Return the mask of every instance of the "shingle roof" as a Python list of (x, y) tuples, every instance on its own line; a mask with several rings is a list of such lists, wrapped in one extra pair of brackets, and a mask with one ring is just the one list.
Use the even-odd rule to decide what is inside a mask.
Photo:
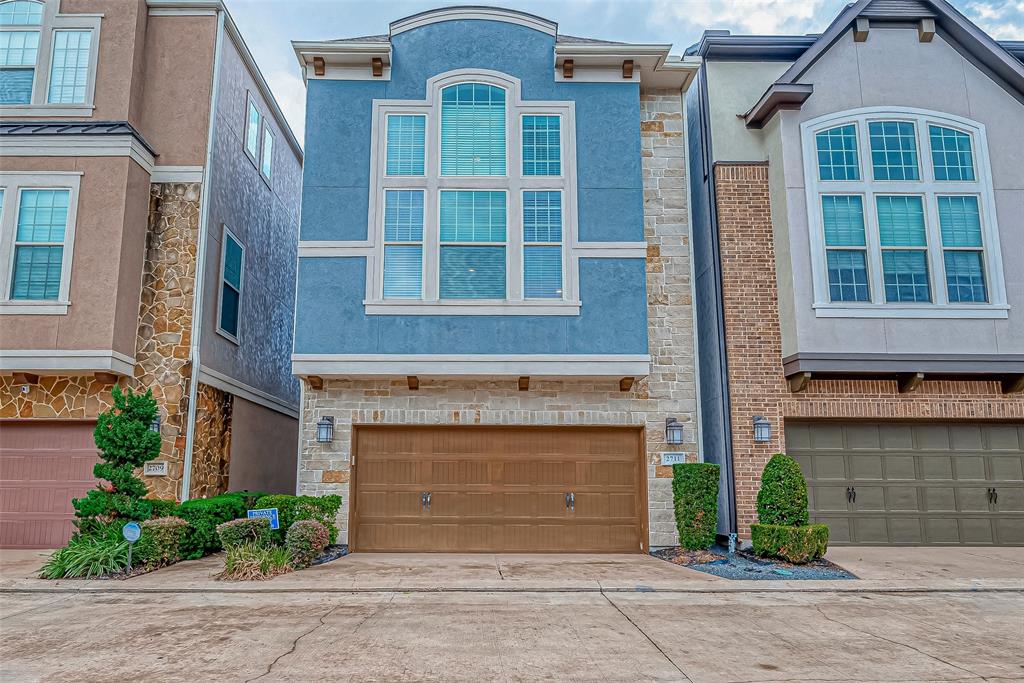
[(108, 136), (131, 135), (151, 153), (158, 154), (139, 132), (128, 121), (11, 121), (0, 121), (0, 135), (9, 136), (58, 136), (65, 135), (88, 136)]

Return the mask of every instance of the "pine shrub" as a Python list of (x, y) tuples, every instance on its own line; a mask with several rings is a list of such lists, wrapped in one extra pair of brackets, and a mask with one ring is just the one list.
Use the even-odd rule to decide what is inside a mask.
[(687, 550), (706, 549), (715, 543), (717, 524), (718, 490), (719, 486), (719, 465), (709, 463), (689, 463), (673, 465), (673, 493), (676, 522), (679, 534), (680, 545)]
[(757, 508), (759, 523), (769, 525), (798, 526), (807, 525), (809, 520), (807, 489), (806, 482), (799, 465), (795, 460), (780, 453), (773, 456), (766, 465), (762, 473), (761, 486), (757, 496)]

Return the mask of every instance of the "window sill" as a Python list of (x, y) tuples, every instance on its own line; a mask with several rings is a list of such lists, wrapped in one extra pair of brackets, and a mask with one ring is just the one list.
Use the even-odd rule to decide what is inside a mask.
[(487, 300), (469, 301), (465, 300), (455, 301), (378, 300), (364, 302), (366, 315), (440, 315), (463, 316), (469, 315), (504, 316), (518, 315), (525, 316), (579, 316), (581, 303), (577, 302), (555, 301), (507, 301)]
[(0, 315), (67, 315), (70, 302), (48, 301), (4, 301), (0, 303)]
[(51, 116), (86, 117), (92, 117), (95, 106), (90, 104), (13, 104), (9, 105), (0, 105), (0, 116), (7, 117), (28, 117)]
[(948, 305), (894, 306), (885, 304), (843, 305), (819, 303), (813, 306), (816, 317), (835, 318), (880, 318), (903, 319), (1007, 319), (1010, 306), (1003, 304), (967, 305)]
[(236, 346), (240, 346), (240, 343), (238, 337), (229, 333), (217, 326), (215, 332), (220, 336), (224, 338), (232, 343)]

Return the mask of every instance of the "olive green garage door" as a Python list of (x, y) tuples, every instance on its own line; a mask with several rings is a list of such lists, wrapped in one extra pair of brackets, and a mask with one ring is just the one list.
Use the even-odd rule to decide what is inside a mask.
[(862, 423), (786, 423), (787, 452), (799, 462), (807, 478), (812, 521), (830, 526), (830, 543), (870, 545), (1024, 545), (1024, 424)]

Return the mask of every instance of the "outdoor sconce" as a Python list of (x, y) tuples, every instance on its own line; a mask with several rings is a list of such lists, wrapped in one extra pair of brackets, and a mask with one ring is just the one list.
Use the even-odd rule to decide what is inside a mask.
[(161, 418), (158, 413), (154, 418), (149, 427), (150, 431), (157, 433), (161, 432), (160, 431), (161, 425)]
[(771, 441), (771, 422), (762, 416), (756, 416), (753, 418), (754, 432), (754, 441), (757, 443), (766, 443)]
[(334, 423), (334, 418), (330, 416), (325, 416), (317, 422), (317, 443), (329, 443), (333, 441)]
[(684, 426), (675, 418), (666, 418), (665, 435), (665, 442), (670, 445), (679, 445), (684, 443)]

